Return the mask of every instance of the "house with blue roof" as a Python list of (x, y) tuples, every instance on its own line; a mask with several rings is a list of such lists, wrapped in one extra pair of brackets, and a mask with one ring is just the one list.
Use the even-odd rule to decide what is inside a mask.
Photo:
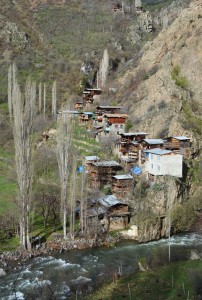
[(170, 150), (167, 150), (156, 148), (152, 149), (148, 149), (144, 150), (144, 151), (146, 158), (145, 165), (145, 169), (148, 175), (148, 177), (155, 176), (169, 175), (181, 178), (183, 173), (183, 155), (174, 153)]

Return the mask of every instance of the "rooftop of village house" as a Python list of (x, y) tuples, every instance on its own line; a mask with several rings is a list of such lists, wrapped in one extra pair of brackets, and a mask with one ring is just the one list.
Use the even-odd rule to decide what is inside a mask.
[(97, 156), (84, 156), (85, 160), (88, 161), (93, 161), (101, 159)]
[(162, 139), (144, 139), (140, 142), (144, 142), (151, 145), (160, 144), (164, 144), (165, 141)]
[(126, 174), (122, 175), (116, 175), (112, 177), (116, 179), (119, 180), (124, 180), (133, 179), (133, 177), (129, 174)]
[(94, 162), (93, 165), (99, 167), (114, 167), (118, 166), (117, 167), (121, 166), (118, 162), (114, 161), (101, 161), (97, 162)]
[(144, 150), (144, 152), (158, 155), (165, 155), (173, 153), (171, 150), (164, 150), (157, 148), (153, 148), (155, 149), (148, 150)]
[(126, 133), (122, 133), (119, 135), (124, 136), (128, 137), (126, 136), (132, 136), (145, 135), (149, 135), (149, 133), (143, 132), (130, 132)]
[(104, 114), (104, 117), (111, 118), (125, 118), (129, 115), (125, 114)]
[(181, 141), (183, 141), (189, 140), (191, 139), (185, 136), (171, 136), (166, 138), (167, 139), (173, 138)]

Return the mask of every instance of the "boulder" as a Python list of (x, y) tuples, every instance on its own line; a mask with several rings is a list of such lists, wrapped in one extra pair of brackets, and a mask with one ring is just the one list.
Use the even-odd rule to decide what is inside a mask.
[(7, 275), (5, 274), (7, 273), (3, 270), (5, 269), (0, 268), (0, 277)]

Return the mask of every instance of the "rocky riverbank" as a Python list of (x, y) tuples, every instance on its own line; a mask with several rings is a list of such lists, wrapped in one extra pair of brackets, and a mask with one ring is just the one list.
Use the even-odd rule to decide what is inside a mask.
[(30, 250), (25, 251), (25, 250), (19, 248), (12, 252), (4, 252), (0, 254), (0, 277), (6, 275), (4, 274), (12, 270), (17, 270), (21, 269), (26, 262), (31, 259), (35, 257), (45, 255), (49, 255), (52, 253), (61, 253), (65, 251), (78, 250), (100, 247), (102, 246), (111, 247), (117, 243), (121, 241), (121, 236), (113, 237), (110, 235), (104, 238), (92, 239), (94, 238), (89, 239), (81, 238), (73, 240), (65, 240), (60, 237), (56, 236), (53, 240), (42, 244), (38, 249), (34, 248)]

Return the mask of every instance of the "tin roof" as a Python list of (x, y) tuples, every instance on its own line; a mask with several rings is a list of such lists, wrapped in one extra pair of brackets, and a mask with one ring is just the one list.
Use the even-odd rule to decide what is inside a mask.
[(90, 161), (100, 160), (99, 159), (99, 157), (95, 156), (84, 156), (85, 160)]
[(104, 106), (97, 106), (97, 108), (101, 108), (105, 109), (109, 108), (110, 109), (121, 109), (124, 107), (118, 106), (107, 106), (109, 105), (106, 106), (102, 105)]
[(78, 114), (78, 111), (72, 110), (61, 110), (63, 111), (58, 111), (58, 114), (66, 113), (73, 114)]
[(159, 144), (164, 144), (164, 140), (162, 139), (145, 139), (141, 140), (144, 141), (148, 144), (152, 145)]
[(116, 179), (118, 180), (122, 180), (133, 179), (133, 177), (129, 174), (126, 174), (122, 175), (117, 175), (112, 177)]
[(114, 161), (98, 161), (100, 162), (96, 162), (92, 164), (99, 167), (115, 167), (113, 166), (121, 167), (121, 166), (118, 162)]
[(93, 115), (93, 112), (84, 112), (81, 114), (89, 115)]
[(126, 156), (121, 156), (121, 160), (129, 163), (132, 162), (134, 162), (134, 159)]
[(110, 208), (108, 207), (112, 207), (119, 204), (122, 205), (128, 205), (120, 201), (113, 195), (107, 195), (102, 197), (101, 197), (97, 199), (97, 203), (98, 202), (105, 207)]
[(164, 155), (172, 153), (172, 151), (168, 150), (164, 150), (157, 148), (153, 148), (155, 149), (145, 150), (144, 151), (144, 152), (158, 155)]
[(145, 135), (149, 135), (149, 133), (143, 132), (134, 132), (130, 133), (123, 133), (119, 135), (128, 136), (132, 136)]
[(88, 88), (85, 90), (90, 91), (103, 91), (99, 88)]
[(105, 114), (104, 117), (111, 118), (109, 117), (120, 118), (125, 118), (129, 116), (126, 114)]
[(189, 140), (191, 139), (185, 136), (171, 136), (174, 138), (178, 140), (182, 140), (181, 141), (185, 140)]

